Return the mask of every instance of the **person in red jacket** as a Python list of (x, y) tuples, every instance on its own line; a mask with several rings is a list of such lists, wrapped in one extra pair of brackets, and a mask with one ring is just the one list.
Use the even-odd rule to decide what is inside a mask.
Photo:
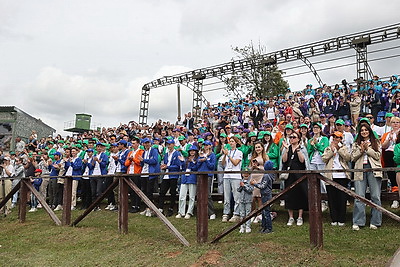
[[(142, 170), (141, 162), (140, 158), (143, 156), (144, 150), (139, 147), (140, 143), (139, 139), (138, 138), (134, 138), (131, 143), (132, 143), (132, 151), (130, 151), (125, 162), (125, 166), (127, 167), (127, 174), (141, 174)], [(130, 193), (131, 199), (131, 203), (132, 207), (130, 211), (130, 212), (134, 213), (139, 212), (140, 208), (140, 197), (132, 190)], [(140, 175), (136, 175), (131, 177), (132, 182), (133, 182), (139, 187), (137, 188), (141, 188), (140, 179)]]

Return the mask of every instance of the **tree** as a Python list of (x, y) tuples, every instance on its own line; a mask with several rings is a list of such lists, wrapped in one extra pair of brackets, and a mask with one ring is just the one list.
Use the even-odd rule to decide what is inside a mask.
[(242, 48), (236, 47), (231, 49), (237, 54), (232, 60), (242, 59), (250, 62), (251, 68), (247, 70), (245, 70), (235, 73), (233, 73), (231, 77), (225, 79), (228, 89), (227, 88), (228, 95), (233, 95), (235, 91), (241, 95), (245, 95), (250, 94), (259, 97), (274, 96), (280, 94), (284, 94), (289, 86), (288, 82), (281, 77), (285, 73), (278, 69), (277, 63), (269, 64), (263, 63), (264, 56), (262, 55), (266, 54), (266, 47), (259, 44), (257, 48), (255, 48), (252, 42), (251, 44)]

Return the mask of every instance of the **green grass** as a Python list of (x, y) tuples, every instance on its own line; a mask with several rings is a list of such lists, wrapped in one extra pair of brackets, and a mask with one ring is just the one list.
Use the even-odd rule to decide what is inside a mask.
[[(279, 216), (273, 221), (274, 233), (266, 235), (258, 233), (258, 225), (252, 225), (253, 232), (249, 234), (240, 234), (236, 230), (216, 244), (196, 244), (196, 218), (185, 219), (168, 218), (190, 243), (191, 247), (184, 247), (168, 230), (158, 218), (150, 218), (135, 214), (129, 214), (129, 233), (125, 235), (118, 234), (117, 212), (102, 211), (91, 213), (75, 227), (66, 227), (56, 226), (42, 209), (35, 213), (28, 213), (26, 224), (18, 223), (16, 209), (8, 217), (0, 219), (0, 266), (214, 266), (348, 266), (384, 266), (400, 245), (398, 237), (399, 224), (391, 219), (384, 217), (383, 226), (374, 231), (366, 227), (357, 232), (351, 230), (351, 210), (348, 211), (348, 222), (346, 227), (330, 226), (328, 213), (324, 212), (324, 248), (320, 250), (310, 249), (307, 216), (303, 226), (286, 226), (287, 216), (286, 212), (275, 204), (273, 209), (278, 211)], [(222, 206), (217, 204), (217, 220), (209, 222), (209, 240), (231, 225), (220, 222)], [(82, 212), (74, 210), (73, 219)]]

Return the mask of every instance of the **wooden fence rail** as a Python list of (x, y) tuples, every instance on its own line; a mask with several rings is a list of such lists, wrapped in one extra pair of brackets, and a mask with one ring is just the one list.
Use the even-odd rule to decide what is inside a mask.
[[(108, 177), (114, 177), (113, 183), (77, 218), (71, 224), (71, 210), (72, 188), (73, 178), (83, 176), (57, 176), (64, 179), (63, 206), (62, 221), (57, 217), (40, 194), (31, 184), (29, 178), (21, 179), (19, 183), (5, 197), (0, 203), (0, 210), (7, 203), (18, 190), (20, 191), (19, 216), (19, 222), (25, 222), (26, 218), (26, 207), (28, 192), (32, 192), (37, 198), (56, 225), (68, 225), (75, 226), (91, 212), (115, 187), (119, 186), (119, 197), (118, 228), (121, 233), (128, 233), (128, 188), (131, 188), (143, 201), (160, 219), (165, 224), (168, 229), (183, 245), (187, 246), (190, 244), (169, 221), (134, 183), (129, 178), (138, 174), (122, 174), (124, 175), (86, 176), (92, 179)], [(356, 194), (350, 190), (321, 175), (322, 173), (337, 172), (359, 172), (382, 171), (399, 171), (400, 168), (371, 168), (369, 169), (329, 170), (301, 170), (279, 171), (274, 170), (266, 171), (258, 171), (253, 173), (272, 173), (276, 174), (285, 173), (302, 173), (304, 176), (275, 196), (256, 210), (252, 211), (249, 215), (239, 222), (221, 233), (210, 242), (214, 243), (217, 242), (247, 221), (253, 217), (261, 213), (264, 208), (278, 200), (293, 188), (306, 179), (308, 180), (308, 185), (310, 232), (310, 247), (323, 248), (323, 236), (321, 203), (320, 180), (339, 189), (354, 198), (356, 198), (370, 206), (377, 209), (394, 220), (400, 222), (400, 217), (387, 210)], [(197, 174), (198, 178), (197, 199), (197, 243), (204, 243), (208, 241), (208, 216), (207, 212), (208, 190), (208, 174), (231, 173), (249, 173), (249, 171), (234, 172), (214, 171), (212, 172), (180, 172), (168, 173), (181, 175), (188, 174)], [(157, 173), (152, 175), (163, 175), (166, 173)], [(11, 178), (0, 178), (0, 182), (3, 180)]]

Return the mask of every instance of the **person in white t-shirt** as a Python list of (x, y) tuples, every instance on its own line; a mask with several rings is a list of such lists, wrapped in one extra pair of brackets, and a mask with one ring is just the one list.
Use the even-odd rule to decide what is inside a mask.
[[(227, 223), (230, 212), (231, 213), (230, 207), (231, 197), (232, 193), (235, 204), (234, 205), (233, 217), (228, 221), (232, 222), (236, 222), (240, 220), (239, 211), (239, 199), (240, 195), (237, 189), (240, 185), (241, 177), (241, 173), (225, 173), (223, 177), (224, 189), (224, 207), (222, 221)], [(230, 150), (223, 148), (222, 150), (223, 156), (222, 163), (225, 171), (241, 171), (241, 162), (243, 158), (243, 153), (237, 147), (241, 145), (240, 140), (236, 136), (230, 137), (229, 144), (231, 148)]]

